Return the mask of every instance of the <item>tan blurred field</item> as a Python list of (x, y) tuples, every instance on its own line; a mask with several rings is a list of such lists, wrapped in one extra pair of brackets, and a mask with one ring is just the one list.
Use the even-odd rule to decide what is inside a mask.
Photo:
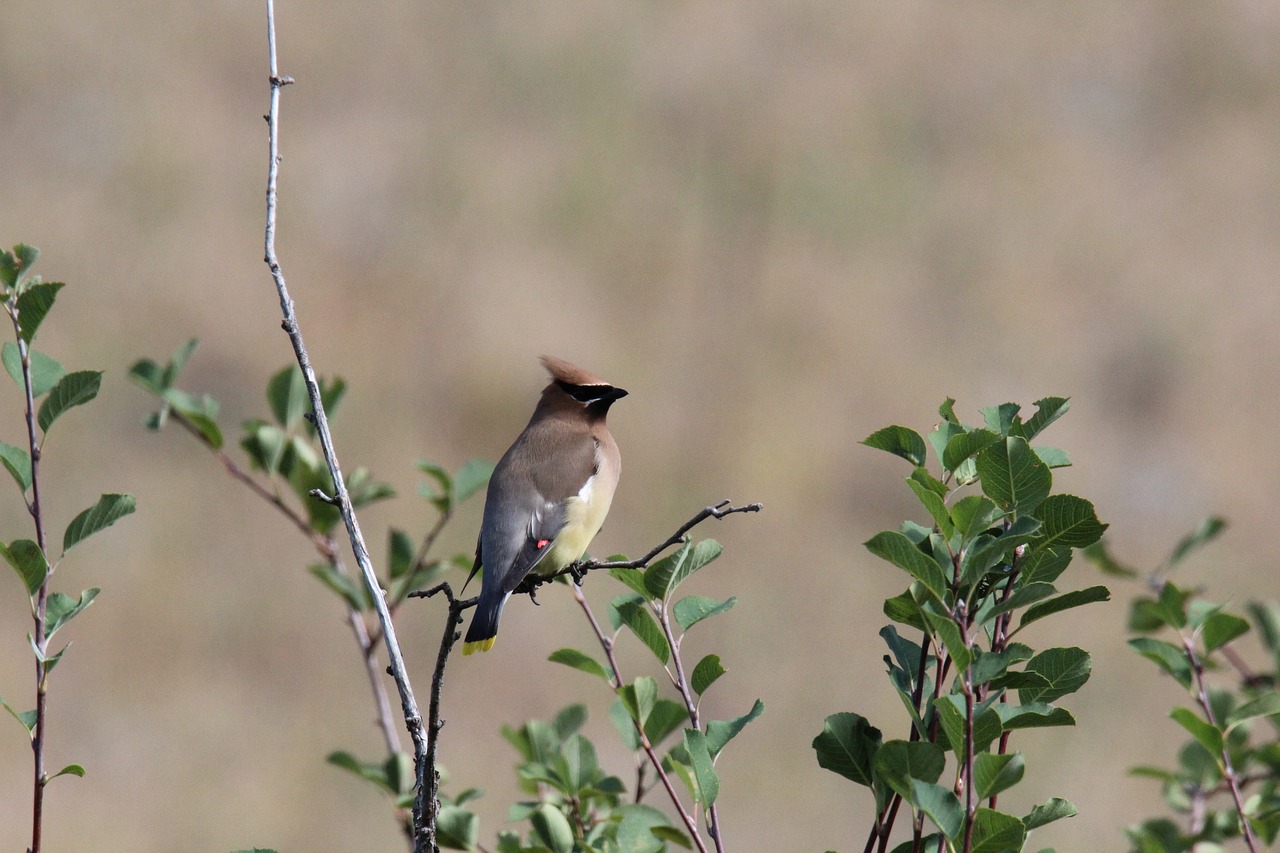
[[(377, 558), (389, 524), (426, 529), (413, 461), (497, 457), (523, 425), (544, 379), (535, 358), (546, 351), (575, 360), (631, 391), (610, 418), (625, 459), (622, 485), (594, 552), (642, 552), (709, 501), (763, 500), (766, 512), (700, 528), (728, 549), (692, 586), (742, 603), (695, 634), (690, 654), (719, 650), (729, 671), (705, 703), (712, 718), (743, 714), (758, 696), (768, 708), (720, 760), (722, 819), (732, 851), (861, 850), (871, 810), (867, 792), (816, 766), (809, 743), (829, 712), (857, 709), (896, 738), (907, 730), (880, 666), (880, 602), (904, 583), (859, 544), (919, 510), (901, 480), (907, 466), (856, 442), (889, 422), (928, 431), (945, 395), (970, 422), (982, 405), (1069, 394), (1073, 411), (1047, 437), (1074, 457), (1056, 487), (1094, 500), (1119, 556), (1148, 567), (1207, 513), (1227, 516), (1229, 534), (1188, 566), (1185, 579), (1235, 602), (1280, 593), (1274, 548), (1280, 343), (1280, 6), (1269, 3), (379, 3), (282, 3), (278, 7), (281, 71), (299, 81), (284, 92), (279, 252), (317, 369), (352, 386), (334, 426), (344, 465), (368, 464), (401, 495), (362, 514)], [(375, 757), (380, 746), (362, 673), (336, 602), (306, 571), (308, 545), (180, 433), (142, 430), (150, 402), (124, 375), (136, 357), (165, 357), (189, 335), (203, 340), (184, 385), (220, 399), (226, 431), (265, 411), (265, 379), (291, 358), (262, 250), (268, 88), (262, 3), (10, 2), (0, 43), (0, 243), (39, 245), (43, 276), (68, 283), (39, 343), (70, 367), (106, 370), (101, 400), (59, 422), (46, 449), (46, 495), (55, 531), (104, 491), (134, 492), (140, 511), (79, 550), (58, 570), (56, 588), (105, 590), (66, 633), (76, 644), (53, 676), (49, 764), (84, 763), (88, 776), (54, 782), (47, 798), (47, 851), (403, 851), (383, 800), (323, 760), (335, 748)], [(1080, 727), (1019, 736), (1029, 775), (1004, 804), (1015, 810), (1055, 795), (1074, 800), (1082, 814), (1037, 833), (1029, 849), (1124, 850), (1121, 828), (1159, 808), (1154, 784), (1125, 776), (1131, 764), (1169, 760), (1178, 729), (1165, 717), (1180, 691), (1122, 645), (1128, 586), (1113, 583), (1114, 601), (1030, 631), (1033, 645), (1082, 641), (1095, 654), (1094, 679), (1068, 703)], [(495, 651), (450, 666), (442, 754), (454, 789), (482, 786), (483, 838), (490, 843), (515, 795), (512, 752), (497, 728), (586, 700), (591, 733), (614, 770), (629, 780), (598, 682), (545, 661), (551, 650), (591, 640), (568, 595), (556, 589), (509, 607)], [(28, 843), (30, 753), (20, 727), (0, 720), (0, 851)], [(33, 695), (25, 604), (13, 575), (0, 582), (0, 695), (25, 708)], [(442, 614), (433, 603), (407, 607), (399, 631), (422, 699)], [(31, 535), (20, 502), (0, 483), (0, 537)], [(477, 500), (447, 532), (444, 551), (468, 550), (480, 516)], [(20, 441), (20, 400), (10, 387), (0, 405), (0, 439)], [(1067, 588), (1100, 582), (1083, 563), (1062, 579)], [(587, 586), (601, 604), (615, 592), (601, 576)]]

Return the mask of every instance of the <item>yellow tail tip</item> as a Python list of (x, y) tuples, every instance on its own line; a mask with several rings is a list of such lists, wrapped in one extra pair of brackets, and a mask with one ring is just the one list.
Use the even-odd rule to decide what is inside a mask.
[(496, 636), (480, 640), (464, 643), (463, 650), (463, 655), (466, 656), (470, 655), (477, 651), (486, 652), (491, 650), (496, 640)]

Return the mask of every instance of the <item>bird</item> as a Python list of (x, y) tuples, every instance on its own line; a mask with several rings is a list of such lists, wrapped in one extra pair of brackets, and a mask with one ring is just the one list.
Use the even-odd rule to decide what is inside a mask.
[(463, 655), (492, 649), (503, 607), (515, 589), (531, 573), (541, 577), (553, 575), (579, 560), (602, 526), (611, 504), (621, 471), (620, 451), (605, 422), (610, 406), (628, 392), (562, 359), (543, 355), (540, 360), (551, 377), (529, 422), (496, 466), (489, 482), (474, 563), (466, 583), (481, 571), (482, 590), (464, 641)]

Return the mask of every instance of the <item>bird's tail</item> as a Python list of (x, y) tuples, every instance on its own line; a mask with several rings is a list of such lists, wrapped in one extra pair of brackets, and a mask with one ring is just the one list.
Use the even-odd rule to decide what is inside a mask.
[(464, 640), (463, 655), (469, 655), (477, 651), (487, 652), (493, 647), (502, 610), (508, 596), (504, 595), (487, 600), (482, 593)]

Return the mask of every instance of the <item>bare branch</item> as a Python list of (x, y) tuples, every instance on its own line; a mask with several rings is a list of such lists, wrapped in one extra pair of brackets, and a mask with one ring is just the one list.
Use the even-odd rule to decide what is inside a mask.
[(436, 766), (438, 750), (438, 735), (444, 724), (440, 717), (440, 698), (442, 694), (444, 675), (450, 653), (460, 634), (459, 629), (463, 611), (477, 603), (478, 599), (456, 600), (450, 586), (446, 581), (427, 591), (413, 592), (409, 596), (428, 598), (443, 592), (449, 603), (448, 612), (431, 684), (428, 711), (426, 760), (417, 767), (417, 794), (414, 807), (414, 815), (424, 815), (422, 847), (428, 850), (436, 850), (436, 827), (439, 808), (439, 786), (440, 776)]
[[(283, 317), (282, 326), (291, 342), (306, 385), (318, 438), (334, 484), (334, 499), (345, 524), (355, 558), (377, 614), (389, 659), (389, 669), (399, 692), (405, 724), (414, 745), (414, 757), (420, 779), (426, 759), (426, 745), (422, 722), (384, 595), (373, 568), (333, 444), (316, 374), (311, 364), (282, 270), (275, 253), (279, 163), (279, 114), (281, 89), (294, 81), (278, 73), (277, 52), (273, 0), (267, 0), (268, 53), (270, 76), (270, 105), (267, 117), (269, 157), (266, 197), (266, 217), (264, 243), (264, 258), (275, 284)], [(428, 846), (428, 833), (424, 831), (424, 816), (420, 809), (421, 795), (415, 805), (413, 817), (414, 845), (416, 853), (434, 851), (434, 846)]]

